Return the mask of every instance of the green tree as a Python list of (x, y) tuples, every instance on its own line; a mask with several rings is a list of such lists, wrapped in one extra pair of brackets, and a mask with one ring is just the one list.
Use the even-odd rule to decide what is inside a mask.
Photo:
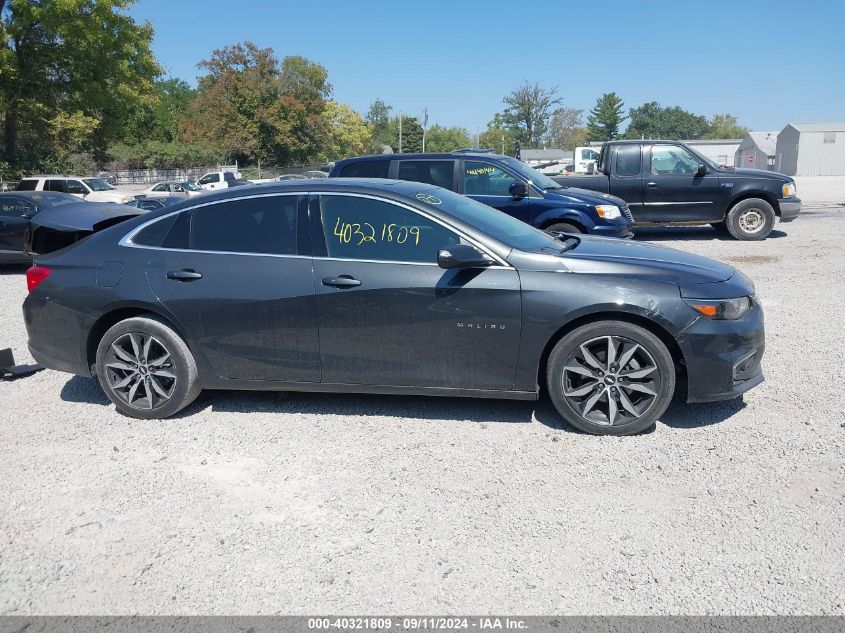
[(557, 87), (544, 88), (538, 83), (532, 83), (525, 82), (522, 86), (503, 98), (503, 102), (507, 107), (502, 113), (501, 120), (504, 125), (513, 131), (516, 138), (522, 145), (537, 146), (542, 145), (542, 140), (547, 131), (547, 125), (553, 107), (561, 103), (561, 99), (557, 95)]
[(518, 139), (517, 135), (513, 129), (506, 124), (501, 113), (497, 113), (490, 122), (488, 122), (486, 130), (480, 134), (478, 143), (481, 148), (493, 149), (498, 153), (511, 156), (515, 155), (515, 150)]
[(428, 129), (426, 136), (426, 151), (435, 152), (450, 152), (457, 149), (469, 147), (472, 143), (469, 132), (466, 129), (458, 127), (446, 127), (436, 124)]
[(561, 107), (554, 111), (549, 122), (547, 134), (545, 141), (547, 145), (566, 150), (573, 150), (576, 146), (584, 144), (586, 137), (586, 129), (583, 122), (583, 109)]
[(735, 116), (728, 114), (717, 114), (712, 117), (709, 123), (708, 129), (705, 133), (702, 138), (709, 139), (744, 139), (750, 130), (746, 127), (739, 125)]
[(371, 105), (365, 117), (366, 121), (370, 126), (372, 131), (372, 145), (370, 150), (375, 153), (381, 153), (384, 146), (392, 146), (394, 138), (390, 115), (392, 108), (380, 99), (376, 99)]
[(614, 91), (602, 95), (591, 110), (587, 120), (587, 140), (592, 141), (606, 141), (616, 139), (619, 135), (619, 127), (626, 118), (623, 114), (624, 102)]
[(70, 122), (76, 127), (71, 133), (78, 146), (102, 156), (110, 142), (121, 137), (136, 108), (155, 103), (153, 82), (162, 72), (150, 49), (153, 31), (149, 24), (140, 25), (124, 12), (133, 4), (133, 0), (0, 0), (0, 105), (3, 122), (3, 155), (10, 164), (29, 167), (66, 149), (55, 145), (56, 135), (49, 133), (62, 123)]
[(325, 161), (332, 161), (366, 153), (372, 145), (372, 132), (371, 127), (360, 114), (347, 104), (330, 101), (326, 105), (325, 116), (327, 120), (328, 130), (326, 142), (322, 148), (319, 157)]
[(624, 138), (637, 139), (641, 138), (652, 139), (670, 139), (681, 140), (702, 138), (709, 128), (709, 123), (705, 117), (691, 113), (677, 106), (663, 108), (657, 102), (649, 102), (637, 108), (629, 109), (630, 123)]
[[(423, 129), (416, 117), (403, 117), (401, 123), (402, 140), (401, 147), (402, 153), (407, 153), (422, 152), (422, 147)], [(399, 142), (399, 118), (395, 117), (394, 125), (390, 126), (395, 129), (396, 135), (392, 144), (394, 151), (400, 151)]]

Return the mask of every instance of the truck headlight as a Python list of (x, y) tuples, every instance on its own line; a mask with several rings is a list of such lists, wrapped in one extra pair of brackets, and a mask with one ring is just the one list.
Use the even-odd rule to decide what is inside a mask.
[(719, 300), (701, 299), (684, 299), (684, 301), (698, 313), (709, 318), (723, 320), (736, 320), (742, 318), (752, 308), (752, 299), (748, 296), (736, 298)]
[(782, 194), (784, 198), (794, 197), (796, 194), (796, 187), (794, 182), (789, 182), (782, 185)]
[(596, 211), (599, 216), (605, 219), (613, 219), (621, 217), (621, 212), (618, 206), (612, 205), (596, 205)]

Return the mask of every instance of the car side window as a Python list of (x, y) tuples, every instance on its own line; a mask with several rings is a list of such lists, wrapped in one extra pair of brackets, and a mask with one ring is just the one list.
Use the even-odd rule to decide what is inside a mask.
[(347, 165), (341, 169), (339, 176), (344, 177), (386, 178), (388, 177), (389, 165), (389, 160), (370, 160), (357, 162)]
[(168, 191), (168, 185), (163, 183), (162, 183), (153, 187), (152, 191), (157, 192), (163, 192)]
[(198, 182), (199, 185), (210, 184), (208, 183), (219, 182), (219, 174), (214, 173), (212, 174), (208, 174), (200, 179)]
[(454, 161), (450, 160), (404, 160), (398, 162), (398, 179), (436, 185), (447, 189), (454, 190)]
[(321, 214), (324, 234), (329, 257), (343, 259), (353, 259), (395, 262), (436, 263), (438, 250), (460, 242), (460, 237), (449, 229), (421, 214), (389, 202), (370, 198), (340, 195), (321, 195)]
[(0, 200), (0, 216), (21, 218), (26, 217), (35, 211), (35, 206), (20, 198), (4, 198)]
[(498, 167), (485, 162), (465, 161), (464, 166), (463, 182), (465, 195), (483, 195), (510, 196), (510, 185), (517, 182), (517, 179)]
[(696, 173), (698, 169), (698, 160), (688, 152), (680, 146), (666, 145), (654, 145), (651, 151), (651, 172), (656, 175), (691, 175)]
[(299, 195), (283, 195), (279, 196), (265, 196), (220, 202), (196, 208), (192, 214), (189, 242), (189, 248), (195, 250), (258, 254), (297, 255), (297, 220)]
[(24, 179), (19, 182), (16, 188), (17, 191), (33, 191), (37, 189), (38, 179)]
[(622, 145), (618, 147), (616, 157), (616, 175), (621, 176), (636, 176), (640, 174), (641, 166), (641, 151), (639, 145)]
[(87, 194), (88, 192), (87, 188), (83, 184), (78, 181), (74, 180), (69, 180), (65, 182), (66, 186), (66, 192), (70, 194)]
[(51, 191), (69, 193), (67, 186), (67, 181), (63, 180), (47, 180), (45, 184), (44, 190)]

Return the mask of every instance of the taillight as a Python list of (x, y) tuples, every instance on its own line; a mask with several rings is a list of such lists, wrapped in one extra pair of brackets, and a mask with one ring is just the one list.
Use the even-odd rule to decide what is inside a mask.
[(28, 291), (31, 292), (52, 273), (51, 269), (41, 266), (33, 266), (26, 271), (26, 275)]

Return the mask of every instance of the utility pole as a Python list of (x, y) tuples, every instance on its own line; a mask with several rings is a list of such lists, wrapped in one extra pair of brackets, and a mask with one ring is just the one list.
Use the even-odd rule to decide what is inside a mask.
[(423, 121), (423, 128), (422, 149), (423, 154), (425, 151), (427, 129), (428, 117), (428, 113), (427, 108), (424, 108)]
[(402, 153), (402, 114), (403, 113), (399, 112), (399, 153)]

